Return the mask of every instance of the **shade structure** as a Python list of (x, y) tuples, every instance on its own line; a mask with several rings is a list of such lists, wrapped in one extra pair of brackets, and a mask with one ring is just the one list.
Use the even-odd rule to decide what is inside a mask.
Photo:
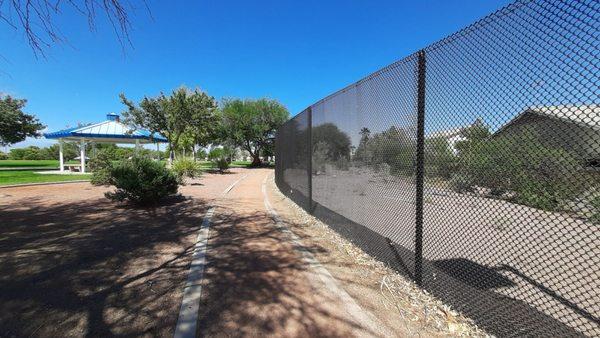
[(54, 132), (44, 133), (44, 137), (48, 139), (57, 139), (59, 142), (60, 171), (64, 171), (64, 165), (62, 147), (63, 142), (76, 142), (81, 144), (81, 151), (80, 158), (81, 162), (80, 167), (81, 172), (85, 172), (85, 143), (110, 143), (133, 144), (137, 146), (141, 144), (156, 143), (167, 143), (167, 138), (160, 134), (144, 130), (131, 128), (120, 121), (119, 115), (112, 113), (107, 115), (107, 120), (99, 123), (92, 124), (65, 129)]
[(83, 139), (90, 142), (121, 143), (128, 143), (133, 144), (138, 143), (142, 144), (147, 143), (164, 143), (168, 141), (164, 136), (158, 133), (152, 133), (146, 130), (137, 129), (133, 129), (119, 121), (119, 115), (115, 114), (107, 114), (107, 120), (99, 123), (70, 128), (54, 132), (45, 133), (44, 137), (50, 139), (61, 139), (64, 141), (79, 141)]

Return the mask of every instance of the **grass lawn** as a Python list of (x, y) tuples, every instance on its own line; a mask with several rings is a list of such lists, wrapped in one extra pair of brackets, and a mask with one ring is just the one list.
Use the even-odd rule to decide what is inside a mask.
[(47, 168), (59, 168), (59, 160), (0, 160), (0, 168), (15, 168), (26, 167)]
[(89, 179), (91, 175), (90, 174), (74, 175), (46, 174), (38, 174), (33, 171), (25, 170), (21, 170), (17, 171), (0, 171), (0, 186), (17, 184), (34, 183), (57, 182), (61, 182), (68, 181)]

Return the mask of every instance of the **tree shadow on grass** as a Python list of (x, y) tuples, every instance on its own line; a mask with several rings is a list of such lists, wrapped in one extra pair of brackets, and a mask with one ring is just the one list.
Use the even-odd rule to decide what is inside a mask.
[(81, 336), (148, 335), (169, 336), (176, 322), (182, 289), (186, 278), (195, 235), (199, 229), (206, 206), (199, 200), (168, 200), (162, 205), (150, 208), (133, 208), (129, 206), (117, 206), (102, 199), (96, 199), (52, 204), (33, 198), (24, 203), (1, 206), (2, 224), (0, 232), (0, 330), (3, 336)]

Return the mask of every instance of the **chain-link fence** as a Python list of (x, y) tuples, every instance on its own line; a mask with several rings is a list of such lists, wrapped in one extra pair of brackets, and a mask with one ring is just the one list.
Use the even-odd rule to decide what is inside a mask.
[(310, 106), (279, 129), (276, 141), (276, 182), (282, 191), (331, 227), (475, 321), (488, 332), (502, 336), (600, 336), (600, 66), (600, 2), (594, 0), (566, 1), (518, 1), (449, 37), (387, 67)]

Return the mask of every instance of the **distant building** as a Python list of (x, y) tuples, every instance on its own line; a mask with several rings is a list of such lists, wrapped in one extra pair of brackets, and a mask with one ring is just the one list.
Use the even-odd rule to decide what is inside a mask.
[(454, 128), (446, 130), (437, 131), (427, 135), (426, 139), (444, 139), (447, 141), (449, 149), (451, 150), (454, 155), (458, 155), (458, 151), (456, 147), (456, 144), (461, 141), (465, 141), (466, 139), (462, 134), (463, 130), (468, 127), (460, 127), (458, 128)]
[(586, 166), (600, 169), (600, 105), (562, 105), (560, 106), (552, 106), (532, 107), (525, 110), (495, 132), (493, 136), (504, 135), (524, 131), (534, 132), (544, 142), (556, 147), (560, 147), (572, 152), (585, 161)]

